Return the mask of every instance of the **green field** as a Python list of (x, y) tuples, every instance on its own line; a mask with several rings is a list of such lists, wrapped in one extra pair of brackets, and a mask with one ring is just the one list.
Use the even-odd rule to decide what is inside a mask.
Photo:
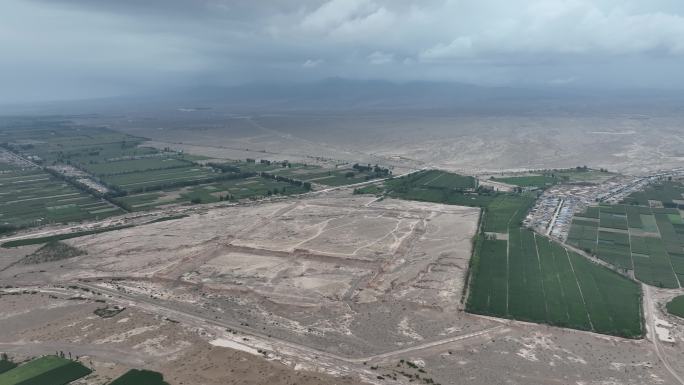
[(77, 362), (55, 356), (44, 356), (10, 370), (4, 373), (0, 374), (0, 385), (64, 385), (87, 375), (91, 373), (91, 370)]
[(29, 169), (5, 172), (0, 174), (0, 224), (17, 227), (21, 227), (39, 224), (77, 222), (85, 220), (100, 219), (123, 213), (119, 208), (106, 201), (79, 190), (68, 183), (38, 169)]
[[(574, 217), (567, 240), (568, 243), (590, 253), (624, 271), (632, 270), (637, 279), (650, 285), (667, 288), (679, 288), (684, 280), (684, 229), (681, 212), (677, 208), (660, 206), (675, 205), (684, 190), (679, 184), (667, 182), (662, 185), (651, 186), (644, 191), (635, 193), (624, 199), (631, 204), (603, 205), (588, 208), (586, 212)], [(592, 223), (589, 217), (599, 218), (599, 223)]]
[(524, 195), (503, 194), (498, 195), (484, 206), (486, 213), (484, 224), (484, 232), (507, 233), (509, 226), (520, 226), (527, 212), (534, 203), (534, 198)]
[(674, 298), (669, 302), (668, 302), (666, 306), (667, 310), (669, 313), (679, 317), (684, 318), (684, 295), (681, 295)]
[[(388, 179), (380, 186), (367, 186), (357, 189), (354, 193), (365, 194), (384, 194), (394, 198), (460, 205), (474, 207), (484, 207), (494, 200), (497, 196), (504, 195), (493, 192), (484, 192), (471, 191), (477, 181), (468, 177), (437, 170), (426, 170), (417, 172), (404, 177)], [(446, 187), (441, 184), (440, 180), (452, 182)]]
[(213, 203), (223, 200), (234, 201), (244, 199), (253, 199), (275, 195), (288, 195), (304, 193), (307, 189), (289, 183), (256, 176), (248, 178), (218, 181), (180, 188), (128, 195), (115, 199), (115, 201), (132, 211), (148, 210), (162, 205), (184, 203)]
[(137, 159), (131, 159), (83, 165), (85, 169), (92, 174), (99, 177), (130, 173), (153, 170), (162, 170), (187, 167), (192, 165), (192, 163), (174, 156), (157, 156)]
[(13, 362), (9, 360), (5, 359), (0, 359), (0, 374), (1, 374), (15, 368), (18, 365)]
[(580, 168), (574, 168), (572, 169), (549, 170), (536, 174), (530, 174), (493, 178), (493, 180), (500, 182), (522, 187), (528, 187), (545, 188), (552, 185), (562, 183), (597, 183), (613, 177), (615, 174), (604, 171)]
[(532, 175), (528, 176), (521, 176), (513, 177), (495, 178), (494, 181), (505, 183), (522, 187), (533, 187), (544, 188), (551, 185), (559, 183), (560, 179), (556, 177), (549, 175)]
[[(339, 185), (354, 183), (377, 177), (374, 170), (333, 169), (327, 170), (320, 167), (287, 162), (251, 161), (238, 161), (221, 164), (219, 168), (211, 166), (211, 159), (143, 146), (145, 139), (117, 132), (106, 128), (81, 126), (58, 118), (9, 118), (0, 121), (0, 141), (6, 149), (35, 162), (38, 166), (31, 170), (22, 170), (7, 164), (0, 167), (0, 212), (0, 225), (3, 232), (12, 231), (19, 227), (56, 222), (68, 222), (102, 218), (132, 210), (144, 210), (171, 203), (208, 203), (228, 199), (233, 200), (264, 197), (274, 194), (292, 194), (310, 191), (310, 183), (304, 183), (299, 174), (320, 184)], [(100, 194), (74, 182), (77, 177), (53, 177), (41, 168), (71, 166), (84, 172), (110, 190), (100, 200)], [(255, 179), (262, 172), (277, 172), (279, 176), (275, 181)], [(205, 160), (209, 164), (198, 164)]]
[(163, 380), (162, 374), (153, 371), (132, 369), (127, 372), (121, 376), (108, 384), (111, 385), (168, 385), (168, 383)]
[(221, 164), (234, 167), (238, 169), (242, 172), (253, 172), (257, 173), (264, 172), (274, 175), (290, 178), (306, 182), (314, 183), (326, 186), (340, 186), (354, 184), (388, 176), (388, 170), (373, 166), (366, 170), (370, 166), (362, 165), (363, 166), (356, 165), (356, 169), (352, 166), (348, 166), (332, 168), (325, 168), (315, 165), (309, 165), (300, 163), (278, 162), (265, 162), (267, 163), (255, 162), (236, 161)]
[(127, 158), (158, 154), (158, 150), (147, 147), (139, 147), (144, 139), (121, 133), (109, 129), (98, 127), (84, 127), (75, 125), (71, 122), (52, 118), (27, 118), (8, 122), (0, 126), (0, 136), (2, 142), (6, 142), (11, 150), (22, 155), (38, 157), (37, 161), (43, 165), (51, 165), (57, 163), (64, 163), (82, 166), (109, 162)]
[(484, 232), (503, 233), (507, 232), (509, 225), (519, 226), (528, 210), (534, 203), (534, 197), (522, 194), (512, 194), (500, 193), (486, 190), (478, 191), (469, 191), (477, 184), (473, 178), (436, 170), (418, 172), (406, 177), (387, 180), (382, 187), (370, 186), (358, 190), (359, 193), (372, 193), (377, 194), (380, 189), (389, 196), (396, 198), (451, 204), (482, 208), (487, 212), (484, 223)]
[(161, 190), (165, 188), (173, 188), (203, 182), (210, 182), (216, 179), (220, 174), (215, 172), (209, 168), (197, 166), (186, 166), (176, 168), (157, 170), (149, 170), (109, 176), (100, 179), (109, 186), (112, 186), (121, 191), (132, 193)]
[(632, 204), (646, 207), (650, 206), (649, 201), (660, 201), (665, 208), (684, 208), (682, 204), (684, 191), (684, 185), (678, 182), (664, 182), (657, 185), (650, 186), (642, 191), (633, 193), (623, 201), (627, 204)]
[(472, 279), (467, 307), (469, 312), (572, 328), (625, 337), (637, 337), (642, 335), (640, 304), (640, 290), (637, 284), (566, 249), (557, 243), (519, 227), (511, 227), (508, 242), (497, 240), (485, 240), (476, 257), (476, 265), (472, 270)]
[(471, 190), (477, 188), (477, 180), (471, 176), (465, 176), (453, 173), (445, 172), (437, 170), (429, 170), (418, 174), (412, 183), (429, 188), (451, 189), (458, 190)]

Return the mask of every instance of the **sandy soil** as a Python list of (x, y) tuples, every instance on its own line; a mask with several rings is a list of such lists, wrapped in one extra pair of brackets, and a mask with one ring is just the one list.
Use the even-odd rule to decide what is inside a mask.
[(326, 374), (299, 370), (259, 354), (255, 355), (228, 348), (214, 346), (209, 343), (215, 336), (215, 331), (190, 326), (133, 308), (128, 308), (112, 318), (104, 319), (93, 314), (94, 309), (105, 305), (91, 298), (80, 300), (69, 300), (68, 291), (54, 287), (50, 292), (0, 296), (0, 306), (3, 310), (0, 332), (0, 351), (8, 352), (13, 359), (20, 360), (43, 354), (53, 354), (58, 350), (77, 358), (85, 365), (95, 369), (94, 373), (79, 383), (103, 385), (132, 368), (146, 368), (163, 372), (166, 381), (173, 385), (194, 384), (261, 384), (288, 385), (359, 384), (361, 379), (349, 377), (334, 377)]
[(680, 128), (683, 117), (678, 113), (656, 111), (637, 115), (630, 111), (596, 112), (554, 111), (513, 114), (459, 114), (446, 111), (395, 112), (315, 114), (297, 113), (271, 115), (267, 114), (235, 117), (195, 116), (195, 121), (181, 125), (158, 118), (122, 121), (105, 121), (118, 129), (152, 139), (152, 144), (159, 147), (169, 146), (212, 157), (240, 159), (251, 157), (330, 163), (342, 161), (379, 163), (399, 168), (435, 167), (471, 173), (497, 172), (504, 170), (559, 168), (587, 165), (596, 168), (602, 167), (621, 172), (639, 173), (680, 166), (684, 156), (684, 137)]
[[(684, 321), (661, 311), (673, 292), (653, 290), (655, 315), (671, 339), (654, 344), (655, 332), (646, 339), (634, 341), (569, 330), (471, 315), (462, 311), (461, 295), (478, 209), (352, 196), (348, 191), (208, 210), (189, 217), (69, 240), (70, 244), (88, 250), (88, 255), (63, 261), (30, 266), (16, 265), (0, 272), (2, 284), (22, 288), (2, 290), (21, 294), (0, 296), (0, 350), (26, 356), (63, 350), (79, 356), (98, 370), (89, 383), (100, 384), (131, 367), (145, 367), (162, 371), (172, 384), (272, 383), (277, 384), (359, 383), (398, 384), (423, 383), (429, 379), (440, 384), (679, 384), (671, 372), (684, 372)], [(112, 318), (103, 320), (92, 313), (95, 308), (106, 305), (125, 306), (126, 310)], [(4, 265), (36, 249), (23, 246), (3, 255)]]

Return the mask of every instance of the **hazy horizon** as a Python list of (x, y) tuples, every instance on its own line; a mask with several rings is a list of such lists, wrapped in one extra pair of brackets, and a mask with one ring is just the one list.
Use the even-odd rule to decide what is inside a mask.
[(495, 0), (472, 2), (442, 0), (418, 1), (357, 0), (247, 1), (119, 1), (112, 3), (77, 0), (7, 0), (0, 7), (0, 46), (4, 50), (0, 70), (1, 104), (163, 93), (166, 89), (263, 83), (267, 84), (304, 83), (332, 77), (362, 80), (376, 79), (402, 83), (414, 81), (455, 82), (489, 86), (561, 89), (629, 89), (684, 90), (684, 79), (676, 75), (684, 63), (684, 3), (669, 0), (649, 1), (582, 0), (560, 1), (527, 0), (514, 3)]

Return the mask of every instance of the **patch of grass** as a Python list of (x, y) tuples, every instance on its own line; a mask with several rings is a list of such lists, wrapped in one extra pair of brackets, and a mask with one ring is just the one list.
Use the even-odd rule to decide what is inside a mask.
[(123, 375), (111, 382), (109, 385), (168, 385), (168, 383), (163, 380), (163, 376), (161, 373), (145, 370), (131, 369)]
[(117, 306), (111, 307), (107, 306), (102, 308), (98, 308), (94, 310), (94, 314), (100, 317), (105, 319), (107, 318), (111, 318), (117, 315), (125, 310), (125, 309), (126, 308)]
[(477, 182), (476, 178), (438, 170), (429, 170), (422, 173), (414, 180), (414, 184), (427, 187), (451, 189), (464, 190), (475, 189), (477, 186)]
[(523, 195), (502, 195), (495, 196), (485, 207), (487, 212), (485, 220), (484, 232), (493, 232), (504, 233), (508, 231), (509, 226), (519, 227), (526, 214), (534, 203), (534, 198)]
[(521, 176), (500, 178), (496, 178), (493, 180), (500, 182), (522, 187), (532, 187), (543, 188), (559, 183), (560, 179), (554, 176), (550, 175), (531, 175), (529, 176)]
[(55, 356), (44, 356), (10, 370), (4, 373), (0, 374), (0, 384), (5, 385), (64, 385), (90, 374), (91, 370), (77, 362)]
[(49, 242), (31, 254), (23, 258), (19, 263), (26, 264), (36, 264), (57, 261), (67, 259), (86, 254), (86, 252), (80, 249), (71, 246), (59, 241), (54, 240)]
[(383, 188), (390, 197), (412, 200), (476, 207), (485, 207), (499, 196), (508, 194), (486, 191), (474, 191), (469, 187), (464, 189), (464, 184), (451, 185), (447, 187), (432, 184), (437, 178), (441, 178), (444, 173), (452, 176), (444, 177), (448, 180), (471, 180), (465, 177), (443, 171), (433, 170), (427, 170), (414, 173), (410, 175), (391, 179), (385, 181)]
[(3, 356), (0, 360), (0, 374), (1, 374), (17, 367), (17, 364), (9, 360), (7, 357)]
[(109, 227), (70, 233), (41, 237), (21, 239), (5, 242), (0, 245), (5, 248), (16, 247), (30, 245), (41, 244), (56, 241), (74, 238), (111, 231), (114, 231), (132, 227), (136, 225), (129, 224), (131, 225), (125, 225)]
[(384, 189), (380, 186), (376, 184), (372, 184), (365, 186), (361, 187), (354, 190), (354, 194), (369, 194), (378, 196), (383, 194), (384, 193)]
[(684, 318), (684, 295), (681, 295), (674, 298), (669, 302), (667, 303), (666, 307), (669, 313), (679, 317)]

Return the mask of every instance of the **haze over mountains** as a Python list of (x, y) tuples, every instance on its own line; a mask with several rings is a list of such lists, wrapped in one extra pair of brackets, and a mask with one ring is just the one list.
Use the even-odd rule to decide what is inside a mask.
[(291, 110), (311, 110), (324, 111), (386, 109), (415, 110), (449, 110), (465, 113), (557, 113), (561, 111), (581, 110), (608, 113), (617, 111), (647, 114), (654, 111), (679, 111), (684, 95), (674, 90), (626, 88), (622, 89), (550, 87), (527, 87), (480, 86), (465, 83), (420, 81), (404, 82), (395, 82), (383, 80), (357, 80), (335, 77), (311, 82), (250, 83), (237, 86), (200, 86), (176, 88), (150, 93), (81, 100), (6, 104), (0, 108), (0, 116), (24, 112), (51, 113), (94, 113), (141, 110), (145, 108), (178, 109), (230, 109), (235, 112)]

